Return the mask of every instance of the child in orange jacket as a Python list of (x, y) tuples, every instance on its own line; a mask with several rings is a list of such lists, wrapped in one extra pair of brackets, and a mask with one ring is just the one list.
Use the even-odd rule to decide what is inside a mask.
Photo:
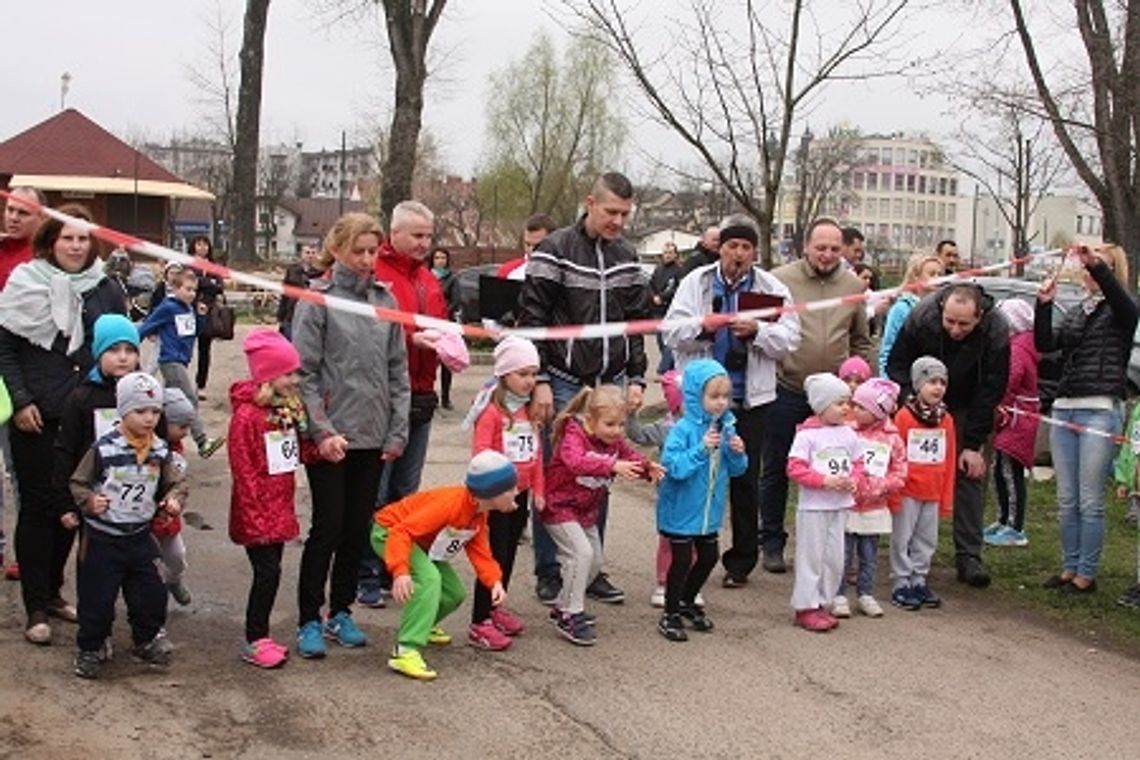
[(388, 662), (390, 669), (413, 678), (429, 680), (438, 676), (424, 661), (420, 650), (429, 643), (447, 645), (452, 639), (438, 624), (459, 606), (465, 597), (464, 585), (449, 563), (464, 549), (480, 582), (490, 589), (491, 605), (498, 606), (506, 600), (500, 567), (492, 555), (488, 537), (487, 515), (489, 511), (510, 512), (515, 509), (517, 474), (514, 464), (500, 452), (487, 450), (473, 456), (463, 485), (421, 491), (377, 511), (371, 535), (372, 546), (393, 576), (392, 599), (405, 605), (398, 632), (398, 642)]
[(899, 500), (892, 503), (892, 537), (890, 555), (893, 605), (911, 611), (926, 607), (941, 607), (941, 598), (927, 586), (927, 578), (938, 538), (938, 519), (951, 515), (954, 493), (956, 452), (954, 421), (942, 401), (947, 389), (948, 371), (942, 361), (930, 356), (921, 356), (911, 366), (911, 379), (914, 392), (896, 416), (896, 427), (906, 446), (907, 460), (907, 478)]

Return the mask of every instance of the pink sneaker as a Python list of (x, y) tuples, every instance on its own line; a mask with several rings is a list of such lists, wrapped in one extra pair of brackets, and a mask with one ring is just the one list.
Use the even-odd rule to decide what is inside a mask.
[(492, 609), (490, 617), (491, 621), (497, 629), (508, 636), (514, 637), (520, 634), (524, 631), (524, 625), (520, 619), (506, 608), (500, 606)]
[(807, 630), (813, 632), (827, 632), (833, 627), (830, 621), (823, 617), (819, 609), (797, 610), (794, 619), (794, 624)]
[(251, 643), (246, 643), (242, 650), (242, 659), (260, 668), (271, 669), (281, 666), (287, 658), (287, 651), (267, 637)]
[(493, 651), (501, 651), (506, 649), (512, 644), (512, 639), (497, 628), (490, 618), (480, 623), (472, 624), (469, 628), (468, 643), (475, 648)]

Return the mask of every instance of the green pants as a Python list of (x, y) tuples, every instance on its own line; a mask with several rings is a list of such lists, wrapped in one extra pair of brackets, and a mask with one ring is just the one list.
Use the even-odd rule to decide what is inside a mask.
[[(465, 587), (449, 563), (432, 561), (419, 545), (413, 545), (409, 562), (414, 591), (404, 607), (398, 632), (398, 642), (401, 646), (419, 650), (426, 646), (430, 629), (458, 608), (465, 598)], [(384, 562), (388, 533), (388, 529), (374, 523), (371, 534), (371, 545), (380, 559)]]

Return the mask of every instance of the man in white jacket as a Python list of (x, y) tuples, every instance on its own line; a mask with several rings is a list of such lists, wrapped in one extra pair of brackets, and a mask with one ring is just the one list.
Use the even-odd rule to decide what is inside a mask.
[[(722, 585), (729, 588), (742, 587), (759, 559), (759, 496), (758, 479), (764, 451), (764, 416), (767, 405), (775, 399), (777, 362), (800, 347), (800, 324), (798, 315), (789, 311), (764, 321), (740, 316), (713, 331), (696, 324), (665, 330), (665, 341), (675, 354), (678, 370), (683, 371), (685, 364), (695, 358), (714, 358), (726, 368), (732, 383), (737, 432), (745, 442), (749, 465), (744, 474), (730, 481), (732, 545), (721, 557), (726, 574)], [(741, 215), (727, 218), (720, 229), (719, 262), (695, 269), (681, 280), (665, 319), (669, 320), (717, 313), (728, 314), (776, 304), (792, 305), (789, 288), (755, 264), (758, 230), (750, 219)]]

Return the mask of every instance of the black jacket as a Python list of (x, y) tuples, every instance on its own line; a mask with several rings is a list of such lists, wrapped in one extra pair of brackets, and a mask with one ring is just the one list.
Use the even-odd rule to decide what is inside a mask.
[[(285, 284), (304, 289), (308, 288), (310, 280), (320, 276), (321, 272), (315, 269), (306, 269), (301, 263), (295, 263), (286, 268), (283, 278)], [(277, 312), (277, 320), (279, 324), (291, 323), (296, 305), (297, 299), (282, 295), (279, 300)]]
[[(100, 373), (98, 381), (86, 376), (69, 395), (65, 403), (54, 447), (54, 462), (53, 473), (57, 487), (67, 488), (71, 475), (95, 440), (95, 411), (101, 409), (116, 409), (116, 379), (105, 379)], [(69, 502), (65, 506), (69, 512), (72, 506)]]
[(439, 284), (445, 300), (447, 304), (448, 316), (454, 318), (461, 308), (461, 302), (459, 282), (454, 272), (449, 269), (443, 277), (439, 279)]
[(224, 291), (224, 282), (220, 277), (206, 272), (191, 265), (198, 277), (196, 303), (203, 303), (208, 306), (212, 306)]
[(964, 449), (978, 450), (993, 431), (994, 411), (1004, 395), (1008, 380), (1010, 357), (1008, 323), (994, 308), (993, 300), (979, 287), (982, 294), (983, 312), (980, 322), (966, 337), (958, 341), (952, 340), (942, 327), (943, 306), (950, 290), (946, 288), (925, 297), (916, 305), (901, 329), (889, 357), (887, 371), (890, 379), (899, 384), (905, 397), (911, 393), (910, 368), (915, 359), (927, 355), (940, 359), (947, 367), (949, 376), (945, 402), (952, 415)]
[(661, 263), (656, 267), (650, 279), (650, 294), (661, 297), (661, 305), (651, 304), (651, 311), (655, 317), (663, 317), (667, 311), (681, 279), (683, 267), (679, 262), (675, 261), (669, 264)]
[(718, 251), (710, 251), (705, 249), (699, 242), (689, 253), (686, 257), (682, 266), (682, 271), (679, 279), (682, 279), (690, 273), (699, 267), (718, 262), (720, 258)]
[[(575, 225), (557, 230), (540, 243), (529, 259), (520, 298), (519, 327), (597, 324), (649, 318), (649, 291), (647, 279), (639, 265), (634, 250), (624, 239), (608, 240), (590, 237), (585, 231), (583, 216)], [(543, 372), (561, 373), (588, 385), (610, 381), (623, 374), (628, 382), (643, 384), (647, 361), (641, 334), (604, 338), (536, 341)]]
[(1059, 349), (1062, 353), (1062, 369), (1057, 391), (1057, 398), (1104, 396), (1122, 399), (1126, 396), (1126, 370), (1138, 319), (1137, 304), (1121, 285), (1107, 265), (1098, 262), (1087, 269), (1099, 286), (1104, 297), (1089, 314), (1080, 306), (1070, 309), (1057, 331), (1053, 330), (1051, 320), (1051, 304), (1037, 301), (1034, 327), (1034, 341), (1038, 351), (1044, 353)]
[(21, 336), (0, 327), (0, 375), (4, 380), (12, 400), (14, 409), (19, 410), (33, 403), (38, 406), (43, 419), (60, 420), (67, 397), (94, 364), (91, 348), (94, 323), (100, 315), (111, 313), (127, 315), (127, 306), (122, 288), (106, 276), (85, 296), (83, 306), (84, 344), (71, 355), (66, 354), (69, 339), (59, 333), (50, 351), (34, 345)]

